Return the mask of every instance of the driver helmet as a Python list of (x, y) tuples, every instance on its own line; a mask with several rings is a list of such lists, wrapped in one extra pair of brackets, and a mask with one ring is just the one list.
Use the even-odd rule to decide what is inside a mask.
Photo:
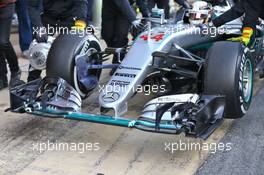
[(193, 3), (192, 8), (191, 10), (190, 8), (188, 15), (189, 13), (189, 20), (190, 24), (197, 25), (202, 24), (206, 22), (210, 19), (212, 11), (212, 7), (211, 4), (204, 1), (197, 1)]

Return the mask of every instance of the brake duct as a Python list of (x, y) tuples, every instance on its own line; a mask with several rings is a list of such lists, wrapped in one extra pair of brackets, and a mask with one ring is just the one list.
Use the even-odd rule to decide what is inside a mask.
[(152, 100), (146, 104), (142, 114), (138, 119), (128, 118), (122, 118), (109, 116), (90, 114), (81, 113), (81, 99), (76, 90), (69, 85), (66, 81), (60, 78), (51, 77), (47, 77), (42, 80), (41, 79), (22, 85), (10, 90), (11, 112), (27, 113), (45, 117), (54, 117), (91, 122), (137, 129), (150, 132), (170, 134), (179, 134), (183, 132), (188, 136), (199, 137), (206, 139), (220, 124), (223, 118), (225, 102), (225, 97), (221, 96), (206, 95), (188, 94), (176, 95), (161, 97)]

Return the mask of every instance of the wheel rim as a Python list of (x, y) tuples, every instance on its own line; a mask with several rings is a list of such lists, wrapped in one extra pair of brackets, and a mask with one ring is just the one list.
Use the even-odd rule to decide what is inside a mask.
[(243, 78), (242, 76), (243, 80), (242, 83), (243, 93), (243, 97), (245, 102), (249, 102), (252, 96), (253, 88), (253, 75), (252, 64), (250, 60), (248, 59), (246, 59), (243, 70)]

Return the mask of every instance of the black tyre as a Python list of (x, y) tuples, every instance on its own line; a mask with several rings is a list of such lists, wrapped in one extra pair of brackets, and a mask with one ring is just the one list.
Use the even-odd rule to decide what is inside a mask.
[(204, 86), (205, 94), (214, 95), (226, 95), (226, 104), (224, 116), (226, 118), (234, 119), (243, 117), (246, 112), (250, 106), (253, 94), (253, 63), (250, 56), (249, 50), (240, 43), (236, 42), (230, 42), (224, 41), (215, 43), (208, 51), (205, 65), (205, 69)]
[[(86, 98), (90, 91), (87, 91), (83, 85), (78, 81), (78, 78), (75, 63), (75, 59), (77, 55), (88, 54), (89, 50), (97, 51), (101, 51), (101, 47), (95, 37), (87, 35), (88, 36), (82, 36), (70, 34), (66, 35), (61, 35), (57, 37), (52, 46), (49, 53), (47, 61), (47, 76), (55, 76), (60, 77), (64, 79), (75, 88), (82, 98)], [(96, 64), (101, 64), (100, 59), (98, 55), (94, 55), (92, 59), (89, 60)], [(99, 78), (102, 70), (91, 70), (91, 73)]]

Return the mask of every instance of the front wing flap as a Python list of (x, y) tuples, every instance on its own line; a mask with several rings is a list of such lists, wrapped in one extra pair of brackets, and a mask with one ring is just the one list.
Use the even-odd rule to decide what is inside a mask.
[[(225, 97), (221, 96), (205, 95), (199, 96), (195, 94), (196, 101), (180, 101), (182, 102), (172, 101), (165, 105), (161, 104), (162, 108), (155, 109), (156, 116), (152, 119), (141, 115), (138, 119), (128, 118), (124, 118), (108, 116), (82, 113), (80, 112), (81, 106), (81, 99), (77, 92), (64, 80), (60, 78), (51, 77), (47, 77), (42, 80), (37, 80), (10, 90), (11, 112), (27, 113), (45, 117), (54, 117), (70, 119), (104, 124), (132, 128), (150, 132), (170, 134), (175, 134), (186, 133), (187, 136), (198, 137), (205, 139), (218, 127), (223, 118), (225, 103)], [(166, 120), (162, 119), (162, 116), (169, 111), (171, 115), (171, 120)]]

